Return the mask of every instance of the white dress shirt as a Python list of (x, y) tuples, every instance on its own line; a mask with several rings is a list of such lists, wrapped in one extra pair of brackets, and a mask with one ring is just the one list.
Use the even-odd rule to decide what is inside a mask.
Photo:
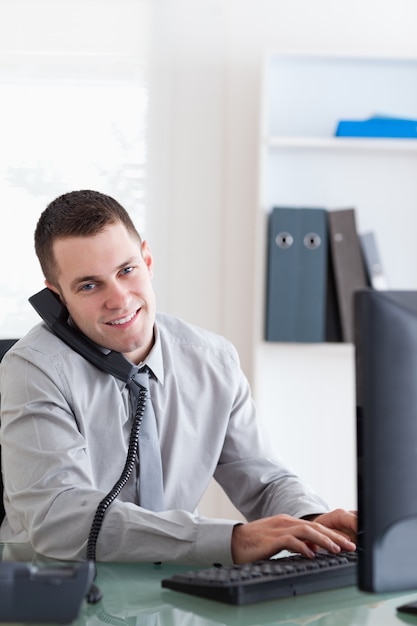
[[(200, 564), (231, 561), (231, 533), (236, 521), (199, 517), (197, 507), (213, 476), (222, 486), (234, 504), (248, 520), (283, 512), (298, 517), (328, 511), (327, 505), (277, 459), (258, 423), (248, 383), (241, 370), (236, 350), (226, 339), (171, 316), (158, 314), (155, 327), (155, 343), (146, 361), (151, 371), (150, 391), (158, 428), (163, 468), (165, 511), (154, 513), (138, 506), (135, 473), (107, 511), (97, 544), (97, 559), (105, 561), (171, 561)], [(43, 323), (36, 326), (6, 354), (0, 367), (1, 437), (6, 516), (0, 531), (0, 541), (30, 542), (36, 552), (55, 558), (77, 560), (85, 559), (87, 538), (97, 505), (118, 479), (125, 463), (132, 418), (128, 390), (123, 382), (93, 366), (48, 330)]]

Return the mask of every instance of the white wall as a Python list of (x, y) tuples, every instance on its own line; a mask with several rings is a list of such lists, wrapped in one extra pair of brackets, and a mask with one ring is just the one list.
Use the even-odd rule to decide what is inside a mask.
[(144, 77), (148, 46), (147, 9), (149, 0), (23, 0), (1, 0), (0, 5), (0, 203), (0, 337), (19, 337), (40, 319), (28, 302), (28, 297), (43, 286), (43, 278), (33, 248), (33, 232), (40, 213), (53, 198), (72, 189), (95, 188), (118, 198), (127, 208), (136, 222), (143, 223), (144, 167), (147, 89)]
[(154, 4), (153, 45), (151, 60), (150, 132), (149, 136), (150, 180), (148, 207), (150, 214), (150, 238), (159, 266), (155, 282), (161, 307), (225, 333), (238, 345), (245, 370), (252, 377), (253, 288), (254, 232), (259, 195), (258, 182), (259, 133), (261, 74), (263, 53), (269, 49), (286, 52), (417, 55), (417, 4), (412, 0), (355, 0), (347, 4), (326, 0), (160, 0)]
[[(251, 381), (262, 419), (266, 420), (274, 433), (279, 453), (299, 471), (310, 468), (305, 478), (336, 506), (356, 507), (355, 474), (354, 392), (353, 347), (341, 346), (329, 353), (330, 347), (281, 352), (281, 359), (274, 357), (268, 369), (268, 346), (264, 352), (262, 368), (268, 376), (259, 382), (255, 346), (259, 337), (259, 319), (256, 233), (259, 196), (258, 164), (261, 74), (263, 54), (268, 48), (283, 52), (417, 56), (417, 4), (412, 0), (356, 0), (344, 3), (328, 0), (175, 0), (157, 3), (154, 17), (151, 104), (150, 165), (151, 181), (149, 197), (151, 243), (157, 260), (155, 284), (161, 308), (227, 335), (239, 348), (244, 369)], [(203, 511), (230, 514), (227, 502), (215, 488), (204, 503)], [(375, 216), (390, 223), (392, 215)], [(340, 445), (340, 452), (327, 452)]]

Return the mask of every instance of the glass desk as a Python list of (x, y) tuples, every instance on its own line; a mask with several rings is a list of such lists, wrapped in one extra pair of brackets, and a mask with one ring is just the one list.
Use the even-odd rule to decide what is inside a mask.
[[(107, 624), (118, 626), (302, 626), (385, 626), (405, 624), (417, 624), (417, 616), (397, 612), (397, 606), (417, 600), (417, 593), (380, 595), (362, 593), (354, 587), (239, 607), (224, 604), (199, 598), (162, 588), (160, 581), (180, 570), (190, 570), (189, 566), (158, 565), (146, 564), (98, 563), (96, 583), (101, 589), (104, 598), (96, 605), (82, 604), (78, 618), (73, 622), (73, 626), (100, 626)], [(42, 561), (22, 546), (5, 544), (2, 548), (2, 560), (10, 560), (36, 562)]]

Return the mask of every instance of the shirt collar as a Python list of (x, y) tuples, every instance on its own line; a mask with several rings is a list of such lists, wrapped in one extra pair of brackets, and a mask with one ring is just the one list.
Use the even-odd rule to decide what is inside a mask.
[[(154, 344), (149, 353), (144, 361), (140, 363), (138, 367), (140, 368), (146, 365), (159, 382), (164, 383), (164, 373), (162, 351), (160, 332), (155, 322), (154, 327)], [(110, 349), (102, 347), (90, 340), (92, 344), (105, 354), (109, 354)], [(71, 317), (69, 317), (68, 322), (71, 326), (76, 327)]]
[(151, 370), (151, 372), (162, 385), (164, 382), (164, 373), (162, 351), (160, 332), (155, 322), (154, 329), (154, 344), (151, 349), (145, 360), (139, 364), (139, 368), (145, 365)]

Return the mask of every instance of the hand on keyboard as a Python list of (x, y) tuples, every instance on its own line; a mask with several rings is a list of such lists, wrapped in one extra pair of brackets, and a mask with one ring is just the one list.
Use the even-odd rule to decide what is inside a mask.
[(284, 514), (274, 516), (235, 526), (232, 535), (232, 556), (235, 563), (246, 563), (269, 558), (283, 550), (288, 550), (312, 559), (319, 549), (336, 554), (342, 550), (353, 551), (357, 548), (345, 533), (354, 531), (356, 527), (356, 515), (347, 511), (337, 510), (317, 517), (314, 521), (300, 520)]
[(317, 516), (314, 521), (318, 522), (323, 525), (338, 531), (350, 538), (352, 542), (356, 542), (357, 532), (357, 511), (348, 511), (341, 509), (336, 509), (336, 510)]

